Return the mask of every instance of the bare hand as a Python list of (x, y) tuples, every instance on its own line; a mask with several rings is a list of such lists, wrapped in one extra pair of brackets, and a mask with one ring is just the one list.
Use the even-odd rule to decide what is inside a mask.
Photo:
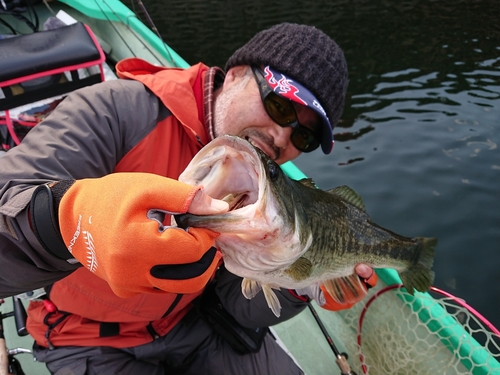
[(357, 266), (356, 264), (355, 270), (358, 275), (359, 276), (364, 279), (369, 279), (372, 275), (374, 271), (372, 270), (374, 269), (365, 264), (358, 264)]

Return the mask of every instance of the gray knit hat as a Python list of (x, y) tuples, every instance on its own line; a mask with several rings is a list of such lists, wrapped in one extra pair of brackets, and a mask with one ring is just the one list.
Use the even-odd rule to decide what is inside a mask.
[(331, 125), (331, 129), (324, 129), (323, 136), (330, 134), (331, 139), (322, 139), (322, 150), (326, 155), (331, 151), (333, 143), (332, 129), (337, 123), (342, 113), (348, 80), (347, 66), (343, 52), (337, 44), (322, 31), (312, 26), (287, 23), (282, 23), (257, 33), (250, 41), (236, 51), (228, 60), (225, 67), (226, 71), (237, 65), (268, 65), (305, 86), (319, 101), (325, 110)]

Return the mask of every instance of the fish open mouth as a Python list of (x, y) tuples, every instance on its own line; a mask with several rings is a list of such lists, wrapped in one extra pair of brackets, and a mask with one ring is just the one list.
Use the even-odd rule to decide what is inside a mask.
[(256, 203), (254, 202), (249, 202), (249, 195), (246, 191), (245, 193), (235, 194), (229, 194), (223, 198), (221, 199), (224, 201), (228, 203), (229, 205), (229, 211), (233, 211), (246, 206), (249, 204)]
[(213, 198), (226, 201), (229, 205), (229, 211), (232, 212), (249, 206), (259, 201), (259, 194), (260, 180), (262, 173), (260, 159), (254, 147), (246, 140), (231, 136), (220, 136), (197, 154), (179, 178), (179, 181), (196, 186), (202, 185), (204, 192)]

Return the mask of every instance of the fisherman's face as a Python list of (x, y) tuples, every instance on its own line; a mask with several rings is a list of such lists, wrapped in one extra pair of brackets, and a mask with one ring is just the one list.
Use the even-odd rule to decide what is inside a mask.
[[(290, 139), (293, 128), (280, 126), (269, 117), (264, 107), (256, 81), (249, 66), (235, 66), (228, 71), (222, 88), (215, 93), (214, 114), (215, 131), (217, 135), (226, 134), (235, 135), (246, 139), (259, 148), (279, 164), (294, 159), (302, 153), (294, 147)], [(319, 117), (312, 109), (294, 103), (295, 110), (300, 124), (313, 128), (320, 122)]]

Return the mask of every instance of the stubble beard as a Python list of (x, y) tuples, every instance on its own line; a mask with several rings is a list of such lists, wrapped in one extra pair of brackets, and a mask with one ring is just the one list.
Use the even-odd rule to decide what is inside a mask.
[[(242, 91), (246, 86), (251, 76), (250, 74), (246, 74), (237, 82), (229, 88), (225, 90), (221, 91), (214, 102), (214, 112), (213, 116), (214, 126), (214, 136), (216, 137), (223, 134), (228, 134), (228, 130), (226, 130), (231, 128), (230, 124), (228, 124), (229, 112), (233, 101), (237, 95), (237, 93)], [(238, 134), (230, 134), (233, 135), (240, 135)]]

